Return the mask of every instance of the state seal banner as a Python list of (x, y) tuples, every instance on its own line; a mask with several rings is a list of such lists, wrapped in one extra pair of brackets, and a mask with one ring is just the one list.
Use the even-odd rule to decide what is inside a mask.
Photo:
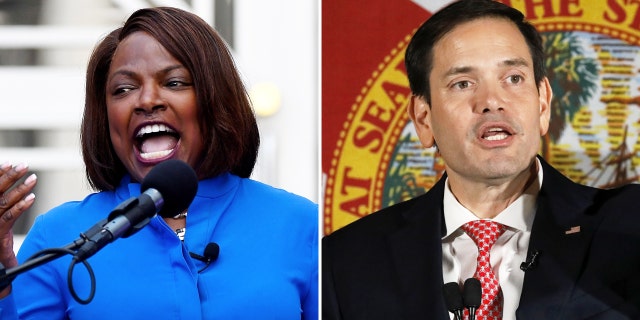
[[(451, 1), (425, 0), (322, 0), (322, 145), (321, 163), (323, 179), (322, 209), (325, 235), (374, 211), (425, 193), (444, 173), (444, 163), (435, 150), (422, 148), (406, 113), (410, 92), (404, 66), (404, 53), (411, 36), (424, 20)], [(639, 181), (640, 109), (640, 1), (624, 0), (503, 0), (502, 2), (519, 10), (542, 33), (547, 59), (545, 65), (554, 95), (549, 133), (542, 138), (540, 154), (570, 179), (587, 185), (608, 188)]]

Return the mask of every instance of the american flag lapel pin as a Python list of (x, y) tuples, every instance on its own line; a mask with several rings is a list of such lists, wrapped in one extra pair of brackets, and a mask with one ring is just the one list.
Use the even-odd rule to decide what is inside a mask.
[(578, 233), (581, 231), (580, 226), (575, 226), (571, 227), (568, 231), (567, 229), (565, 232), (566, 235)]

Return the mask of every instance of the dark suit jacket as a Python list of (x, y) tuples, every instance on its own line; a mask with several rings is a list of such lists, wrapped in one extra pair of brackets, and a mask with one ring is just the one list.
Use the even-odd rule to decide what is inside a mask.
[[(541, 159), (543, 168), (543, 184), (537, 200), (537, 210), (530, 239), (529, 254), (536, 250), (540, 252), (536, 267), (526, 271), (516, 319), (640, 319), (640, 185), (629, 185), (618, 189), (602, 190), (573, 183)], [(322, 243), (322, 319), (449, 319), (442, 293), (443, 278), (441, 237), (446, 233), (442, 207), (444, 187), (444, 177), (426, 194), (381, 210), (365, 217), (325, 237)], [(579, 232), (566, 234), (569, 229), (580, 226)]]

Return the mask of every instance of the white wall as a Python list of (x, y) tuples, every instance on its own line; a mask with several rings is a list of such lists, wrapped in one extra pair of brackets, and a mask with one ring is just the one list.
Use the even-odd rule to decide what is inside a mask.
[[(261, 119), (259, 123), (264, 141), (268, 144), (275, 144), (275, 172), (264, 173), (273, 184), (318, 202), (319, 180), (319, 144), (318, 131), (319, 125), (318, 78), (319, 7), (317, 1), (281, 0), (264, 1), (246, 0), (235, 0), (235, 52), (238, 64), (243, 73), (248, 87), (264, 82), (273, 82), (280, 88), (282, 103), (280, 110), (273, 116)], [(269, 165), (260, 168), (258, 174), (262, 175), (264, 169), (269, 169)], [(264, 145), (263, 151), (267, 150), (270, 145)]]

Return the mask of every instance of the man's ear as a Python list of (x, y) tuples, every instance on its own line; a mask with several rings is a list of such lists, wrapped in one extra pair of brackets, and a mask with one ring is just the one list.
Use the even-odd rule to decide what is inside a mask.
[(410, 117), (414, 125), (415, 130), (423, 146), (427, 148), (434, 146), (435, 142), (432, 130), (431, 119), (431, 111), (430, 106), (423, 97), (412, 95), (407, 109), (409, 117)]
[(540, 115), (540, 135), (542, 136), (546, 134), (548, 130), (550, 121), (550, 114), (551, 100), (553, 96), (549, 81), (546, 76), (541, 82), (538, 89), (539, 93)]

